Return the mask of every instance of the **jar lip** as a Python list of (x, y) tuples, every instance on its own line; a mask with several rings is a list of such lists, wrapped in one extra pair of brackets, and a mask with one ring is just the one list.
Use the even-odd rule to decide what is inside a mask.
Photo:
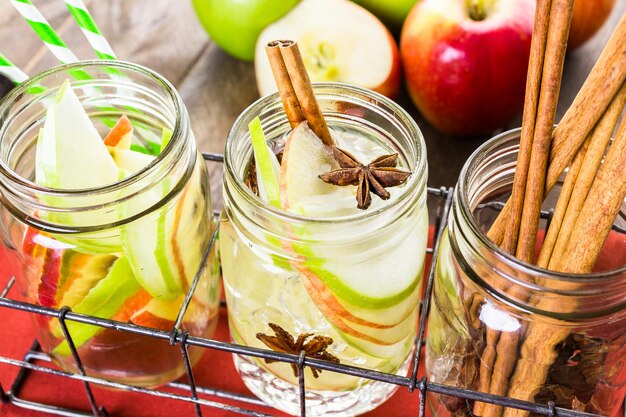
[(469, 171), (473, 164), (481, 154), (487, 153), (501, 141), (513, 138), (518, 137), (521, 131), (521, 126), (501, 133), (495, 136), (484, 143), (473, 152), (467, 160), (462, 169), (457, 182), (456, 191), (460, 197), (461, 204), (460, 204), (463, 215), (470, 227), (472, 233), (479, 241), (483, 245), (496, 254), (509, 265), (522, 272), (526, 273), (539, 274), (546, 278), (552, 278), (567, 282), (578, 283), (583, 280), (588, 283), (595, 283), (605, 281), (626, 273), (626, 265), (618, 268), (606, 271), (587, 273), (566, 273), (545, 269), (521, 260), (502, 249), (497, 245), (482, 232), (475, 220), (474, 216), (469, 207), (466, 185), (461, 179), (467, 177)]
[[(92, 195), (105, 194), (118, 191), (145, 178), (161, 161), (170, 155), (182, 140), (181, 116), (182, 100), (173, 85), (164, 77), (158, 73), (144, 66), (126, 61), (94, 59), (54, 66), (31, 77), (14, 88), (0, 101), (0, 117), (9, 111), (10, 105), (30, 88), (35, 86), (43, 79), (58, 72), (67, 71), (78, 68), (95, 67), (119, 68), (138, 72), (148, 77), (162, 87), (174, 106), (176, 118), (172, 131), (172, 136), (167, 146), (150, 163), (131, 175), (119, 181), (99, 187), (67, 190), (46, 187), (42, 186), (19, 175), (6, 164), (4, 160), (0, 157), (0, 178), (8, 179), (12, 183), (22, 187), (56, 197), (78, 197), (86, 195)], [(0, 137), (3, 129), (0, 125)], [(78, 80), (84, 82), (89, 80)]]
[(382, 103), (394, 109), (394, 116), (399, 118), (413, 137), (417, 138), (416, 149), (417, 156), (414, 170), (399, 196), (390, 203), (376, 210), (366, 210), (354, 215), (330, 218), (309, 217), (285, 211), (264, 202), (247, 187), (243, 183), (233, 168), (235, 164), (233, 146), (235, 134), (244, 123), (250, 112), (256, 109), (262, 110), (274, 103), (280, 102), (278, 91), (260, 98), (247, 107), (238, 117), (229, 132), (225, 147), (225, 158), (224, 169), (230, 179), (232, 179), (238, 193), (243, 196), (249, 204), (262, 206), (263, 210), (281, 221), (325, 225), (339, 225), (357, 221), (361, 221), (382, 215), (407, 200), (412, 194), (413, 188), (421, 187), (426, 190), (427, 171), (426, 148), (424, 137), (415, 120), (400, 106), (392, 100), (381, 94), (369, 89), (349, 84), (337, 82), (316, 82), (312, 84), (316, 94), (338, 94), (333, 90), (340, 89), (345, 92), (366, 96), (377, 103)]

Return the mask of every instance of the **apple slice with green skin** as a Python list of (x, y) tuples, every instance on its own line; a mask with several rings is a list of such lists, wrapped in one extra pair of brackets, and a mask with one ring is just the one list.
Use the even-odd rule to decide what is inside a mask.
[(170, 225), (168, 213), (162, 209), (146, 217), (125, 225), (121, 230), (123, 248), (137, 279), (143, 288), (156, 298), (171, 300), (179, 296), (183, 291), (182, 284), (171, 261), (167, 250), (168, 232)]
[(394, 370), (405, 360), (407, 355), (410, 350), (415, 338), (414, 336), (414, 332), (407, 333), (406, 337), (397, 343), (386, 345), (378, 344), (340, 331), (341, 337), (350, 346), (370, 356), (377, 358), (390, 360), (390, 368)]
[[(381, 239), (381, 243), (388, 246), (389, 250), (384, 251), (384, 259), (346, 264), (336, 248), (329, 248), (324, 245), (318, 245), (314, 248), (307, 244), (294, 244), (292, 249), (305, 259), (295, 267), (305, 276), (309, 273), (317, 277), (339, 298), (355, 305), (370, 309), (377, 309), (395, 306), (411, 295), (420, 279), (422, 263), (406, 261), (423, 253), (426, 246), (426, 236), (421, 232), (412, 237), (407, 234), (414, 230), (419, 230), (421, 219), (416, 219), (407, 224), (408, 228), (399, 235), (392, 236), (388, 239)], [(327, 195), (337, 196), (337, 201), (342, 201), (341, 194), (354, 192), (353, 187), (339, 187), (325, 183), (317, 176), (336, 167), (336, 162), (318, 137), (310, 130), (306, 124), (302, 123), (292, 131), (286, 141), (281, 170), (280, 186), (283, 208), (313, 217), (317, 214), (314, 210), (302, 213), (301, 208), (311, 206), (302, 204), (303, 199)], [(352, 199), (350, 210), (339, 205), (324, 209), (328, 212), (337, 214), (347, 212), (353, 214), (358, 212)], [(390, 267), (394, 268), (394, 279), (381, 281), (387, 274)], [(362, 254), (371, 249), (372, 242), (363, 242)], [(359, 247), (353, 246), (350, 251), (358, 253)], [(307, 231), (293, 231), (297, 235)]]
[[(138, 281), (153, 297), (164, 300), (172, 300), (179, 296), (191, 283), (200, 266), (211, 235), (212, 226), (211, 221), (212, 217), (204, 197), (208, 191), (208, 184), (202, 179), (206, 177), (202, 160), (198, 157), (192, 176), (186, 186), (172, 204), (127, 225), (122, 228), (122, 245)], [(132, 170), (142, 165), (141, 159), (147, 161), (149, 156), (131, 151), (125, 151), (124, 157), (130, 157), (138, 162), (127, 161), (126, 170)], [(156, 202), (169, 187), (165, 182), (162, 189), (156, 188), (148, 193), (153, 193), (152, 197)], [(205, 302), (211, 305), (216, 291), (203, 298)], [(210, 274), (212, 269), (208, 268), (203, 273)]]
[(131, 145), (133, 134), (134, 129), (132, 124), (126, 115), (122, 115), (106, 137), (105, 136), (104, 143), (105, 145), (121, 149), (129, 150)]
[[(44, 126), (39, 135), (36, 151), (35, 181), (40, 185), (56, 189), (67, 190), (97, 188), (119, 181), (119, 172), (107, 149), (70, 85), (68, 80), (63, 84), (47, 110)], [(56, 239), (75, 245), (77, 250), (89, 253), (108, 253), (121, 251), (121, 241), (117, 238), (111, 238), (109, 233), (96, 233), (72, 236), (73, 235), (54, 234)], [(82, 226), (91, 223), (95, 217), (100, 216), (103, 223), (116, 221), (116, 214), (104, 209), (101, 213), (88, 212), (56, 213), (40, 212), (42, 219), (69, 226)], [(91, 199), (81, 199), (82, 204), (96, 206), (102, 202), (96, 196)], [(63, 206), (60, 197), (47, 197), (49, 204)]]
[[(126, 300), (136, 294), (140, 287), (134, 277), (128, 261), (124, 256), (116, 260), (106, 277), (99, 282), (73, 310), (77, 313), (88, 314), (102, 318), (111, 318), (122, 307)], [(87, 342), (103, 328), (77, 322), (67, 321), (68, 329), (77, 348)], [(53, 354), (62, 355), (67, 355), (71, 353), (67, 342), (63, 341), (53, 349)]]
[(37, 163), (42, 167), (36, 171), (36, 182), (41, 185), (64, 190), (83, 189), (99, 187), (114, 183), (118, 180), (118, 169), (109, 154), (100, 136), (82, 106), (70, 85), (69, 81), (65, 81), (47, 112), (43, 132), (40, 136), (37, 148)]
[(347, 322), (369, 327), (376, 329), (384, 329), (393, 327), (400, 323), (412, 313), (418, 304), (421, 291), (421, 287), (420, 283), (422, 276), (419, 277), (412, 293), (403, 301), (391, 307), (380, 309), (369, 309), (355, 304), (351, 304), (336, 297), (320, 279), (314, 274), (304, 268), (300, 271), (308, 278), (304, 282), (307, 287), (308, 294), (316, 294), (316, 300), (324, 304), (327, 311), (326, 315), (331, 316), (335, 315)]
[[(165, 211), (161, 210), (155, 215), (148, 215), (147, 218), (138, 220), (123, 227), (121, 231), (123, 248), (137, 279), (146, 290), (154, 297), (175, 298), (182, 290), (180, 284), (167, 260), (167, 254), (163, 251), (167, 218)], [(115, 162), (119, 169), (130, 175), (140, 171), (153, 161), (157, 157), (130, 150), (109, 148)], [(154, 201), (159, 201), (161, 192), (158, 188), (146, 191)]]
[[(413, 292), (420, 281), (422, 264), (409, 261), (415, 257), (423, 254), (426, 246), (426, 237), (416, 233), (414, 237), (398, 236), (390, 237), (389, 244), (393, 240), (397, 240), (381, 259), (364, 262), (346, 264), (335, 250), (318, 245), (314, 248), (300, 246), (296, 248), (296, 252), (306, 257), (299, 268), (305, 268), (317, 277), (339, 298), (349, 303), (368, 309), (376, 309), (389, 308), (397, 305), (408, 298)], [(393, 267), (393, 279), (385, 279), (391, 269)], [(365, 242), (363, 248), (364, 252), (372, 242)], [(357, 246), (351, 249), (358, 251)]]
[(265, 201), (276, 207), (281, 208), (281, 198), (276, 171), (278, 161), (273, 153), (269, 148), (265, 137), (259, 117), (255, 117), (249, 124), (249, 127), (256, 167), (257, 181), (259, 188), (259, 196)]

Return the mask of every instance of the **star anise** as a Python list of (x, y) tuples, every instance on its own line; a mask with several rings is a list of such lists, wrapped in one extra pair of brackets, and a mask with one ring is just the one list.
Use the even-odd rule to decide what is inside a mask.
[(399, 185), (405, 182), (412, 173), (405, 171), (396, 168), (398, 158), (398, 154), (383, 155), (371, 161), (368, 165), (364, 165), (358, 161), (355, 157), (346, 151), (336, 147), (332, 148), (333, 155), (339, 164), (341, 168), (319, 175), (319, 178), (328, 183), (340, 186), (353, 185), (357, 185), (357, 208), (365, 210), (371, 205), (371, 198), (370, 191), (377, 195), (382, 199), (386, 200), (390, 198), (390, 194), (385, 188)]
[[(306, 357), (325, 360), (336, 363), (341, 362), (338, 358), (325, 350), (333, 343), (333, 338), (322, 336), (315, 336), (309, 333), (301, 334), (295, 339), (291, 334), (275, 323), (268, 323), (269, 327), (274, 331), (275, 336), (269, 336), (263, 333), (257, 333), (256, 337), (268, 347), (277, 352), (299, 355), (302, 350), (305, 350)], [(314, 377), (317, 379), (321, 370), (310, 367)], [(297, 364), (290, 364), (293, 370), (294, 376), (298, 375)], [(265, 359), (265, 363), (271, 363), (276, 361)]]

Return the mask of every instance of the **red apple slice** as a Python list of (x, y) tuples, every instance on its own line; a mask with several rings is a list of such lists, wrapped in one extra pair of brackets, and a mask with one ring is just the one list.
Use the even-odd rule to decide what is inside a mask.
[(130, 121), (126, 115), (122, 115), (114, 126), (104, 140), (105, 145), (121, 149), (129, 150), (131, 145), (133, 133), (134, 129)]
[(339, 81), (366, 87), (391, 97), (395, 96), (399, 88), (401, 69), (398, 49), (392, 36), (382, 22), (364, 8), (346, 0), (318, 0), (314, 1), (303, 1), (285, 16), (267, 27), (258, 38), (255, 53), (255, 68), (258, 88), (262, 96), (277, 91), (264, 48), (267, 43), (276, 39), (290, 39), (298, 42), (306, 67), (313, 82), (326, 81)]
[(312, 272), (302, 268), (299, 272), (306, 276), (305, 285), (309, 294), (314, 295), (314, 299), (324, 304), (326, 309), (331, 313), (338, 316), (346, 322), (378, 329), (383, 329), (392, 328), (407, 318), (415, 309), (419, 301), (419, 297), (421, 290), (420, 280), (421, 276), (416, 279), (413, 292), (403, 301), (391, 307), (380, 309), (367, 309), (347, 302), (336, 297), (330, 289)]
[(56, 298), (61, 275), (60, 271), (61, 267), (61, 262), (63, 251), (54, 249), (46, 249), (45, 251), (40, 282), (38, 290), (38, 298), (39, 304), (45, 307), (57, 307), (57, 303)]

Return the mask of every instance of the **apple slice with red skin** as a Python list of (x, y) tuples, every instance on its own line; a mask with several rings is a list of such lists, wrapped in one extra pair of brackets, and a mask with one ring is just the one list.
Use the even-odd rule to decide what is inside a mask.
[(276, 39), (290, 39), (297, 42), (310, 78), (314, 82), (332, 81), (352, 84), (368, 88), (392, 98), (396, 96), (399, 89), (401, 77), (401, 64), (397, 46), (390, 32), (379, 19), (362, 7), (348, 0), (318, 0), (301, 2), (282, 18), (271, 24), (262, 32), (257, 41), (255, 53), (255, 69), (258, 89), (262, 96), (278, 91), (264, 49), (267, 43)]
[[(75, 306), (74, 312), (102, 318), (109, 318), (115, 315), (122, 307), (126, 301), (132, 297), (139, 291), (140, 287), (134, 277), (128, 261), (125, 257), (120, 257), (112, 265), (106, 277), (99, 281), (96, 286), (92, 288), (82, 301)], [(103, 328), (77, 322), (67, 321), (67, 327), (77, 348), (86, 343)], [(54, 348), (53, 353), (61, 355), (70, 355), (70, 349), (65, 340)]]
[(114, 147), (120, 149), (129, 150), (131, 145), (133, 134), (134, 129), (131, 122), (126, 115), (122, 115), (108, 134), (104, 140), (104, 144), (108, 146)]
[(39, 304), (45, 307), (57, 307), (57, 300), (56, 300), (61, 274), (61, 263), (63, 252), (62, 250), (52, 249), (46, 249), (43, 256), (44, 256), (41, 277), (38, 289), (38, 300)]
[(299, 272), (306, 276), (305, 285), (312, 299), (324, 303), (325, 307), (331, 312), (348, 322), (377, 329), (386, 329), (391, 328), (402, 322), (406, 317), (410, 315), (419, 302), (419, 298), (421, 287), (419, 284), (421, 277), (416, 280), (416, 284), (413, 292), (407, 298), (397, 305), (384, 309), (364, 309), (346, 302), (336, 297), (334, 293), (312, 272), (303, 268)]
[[(324, 316), (337, 330), (354, 337), (377, 345), (388, 346), (393, 345), (404, 339), (410, 334), (412, 334), (412, 326), (416, 324), (418, 309), (417, 297), (415, 297), (416, 302), (406, 316), (396, 324), (391, 326), (382, 326), (378, 324), (359, 319), (346, 310), (341, 310), (337, 313), (337, 304), (333, 305), (327, 303), (329, 297), (320, 297), (320, 293), (310, 284), (317, 278), (312, 277), (311, 273), (305, 269), (297, 268), (300, 273), (306, 277), (303, 281), (306, 289), (313, 301), (320, 310)], [(353, 318), (352, 322), (343, 317), (347, 317)], [(358, 325), (354, 321), (359, 321)]]
[(84, 254), (67, 249), (63, 255), (61, 267), (61, 277), (60, 284), (57, 291), (57, 306), (68, 306), (72, 308), (83, 300), (90, 290), (102, 279), (107, 275), (112, 265), (118, 257), (108, 254), (92, 255)]

